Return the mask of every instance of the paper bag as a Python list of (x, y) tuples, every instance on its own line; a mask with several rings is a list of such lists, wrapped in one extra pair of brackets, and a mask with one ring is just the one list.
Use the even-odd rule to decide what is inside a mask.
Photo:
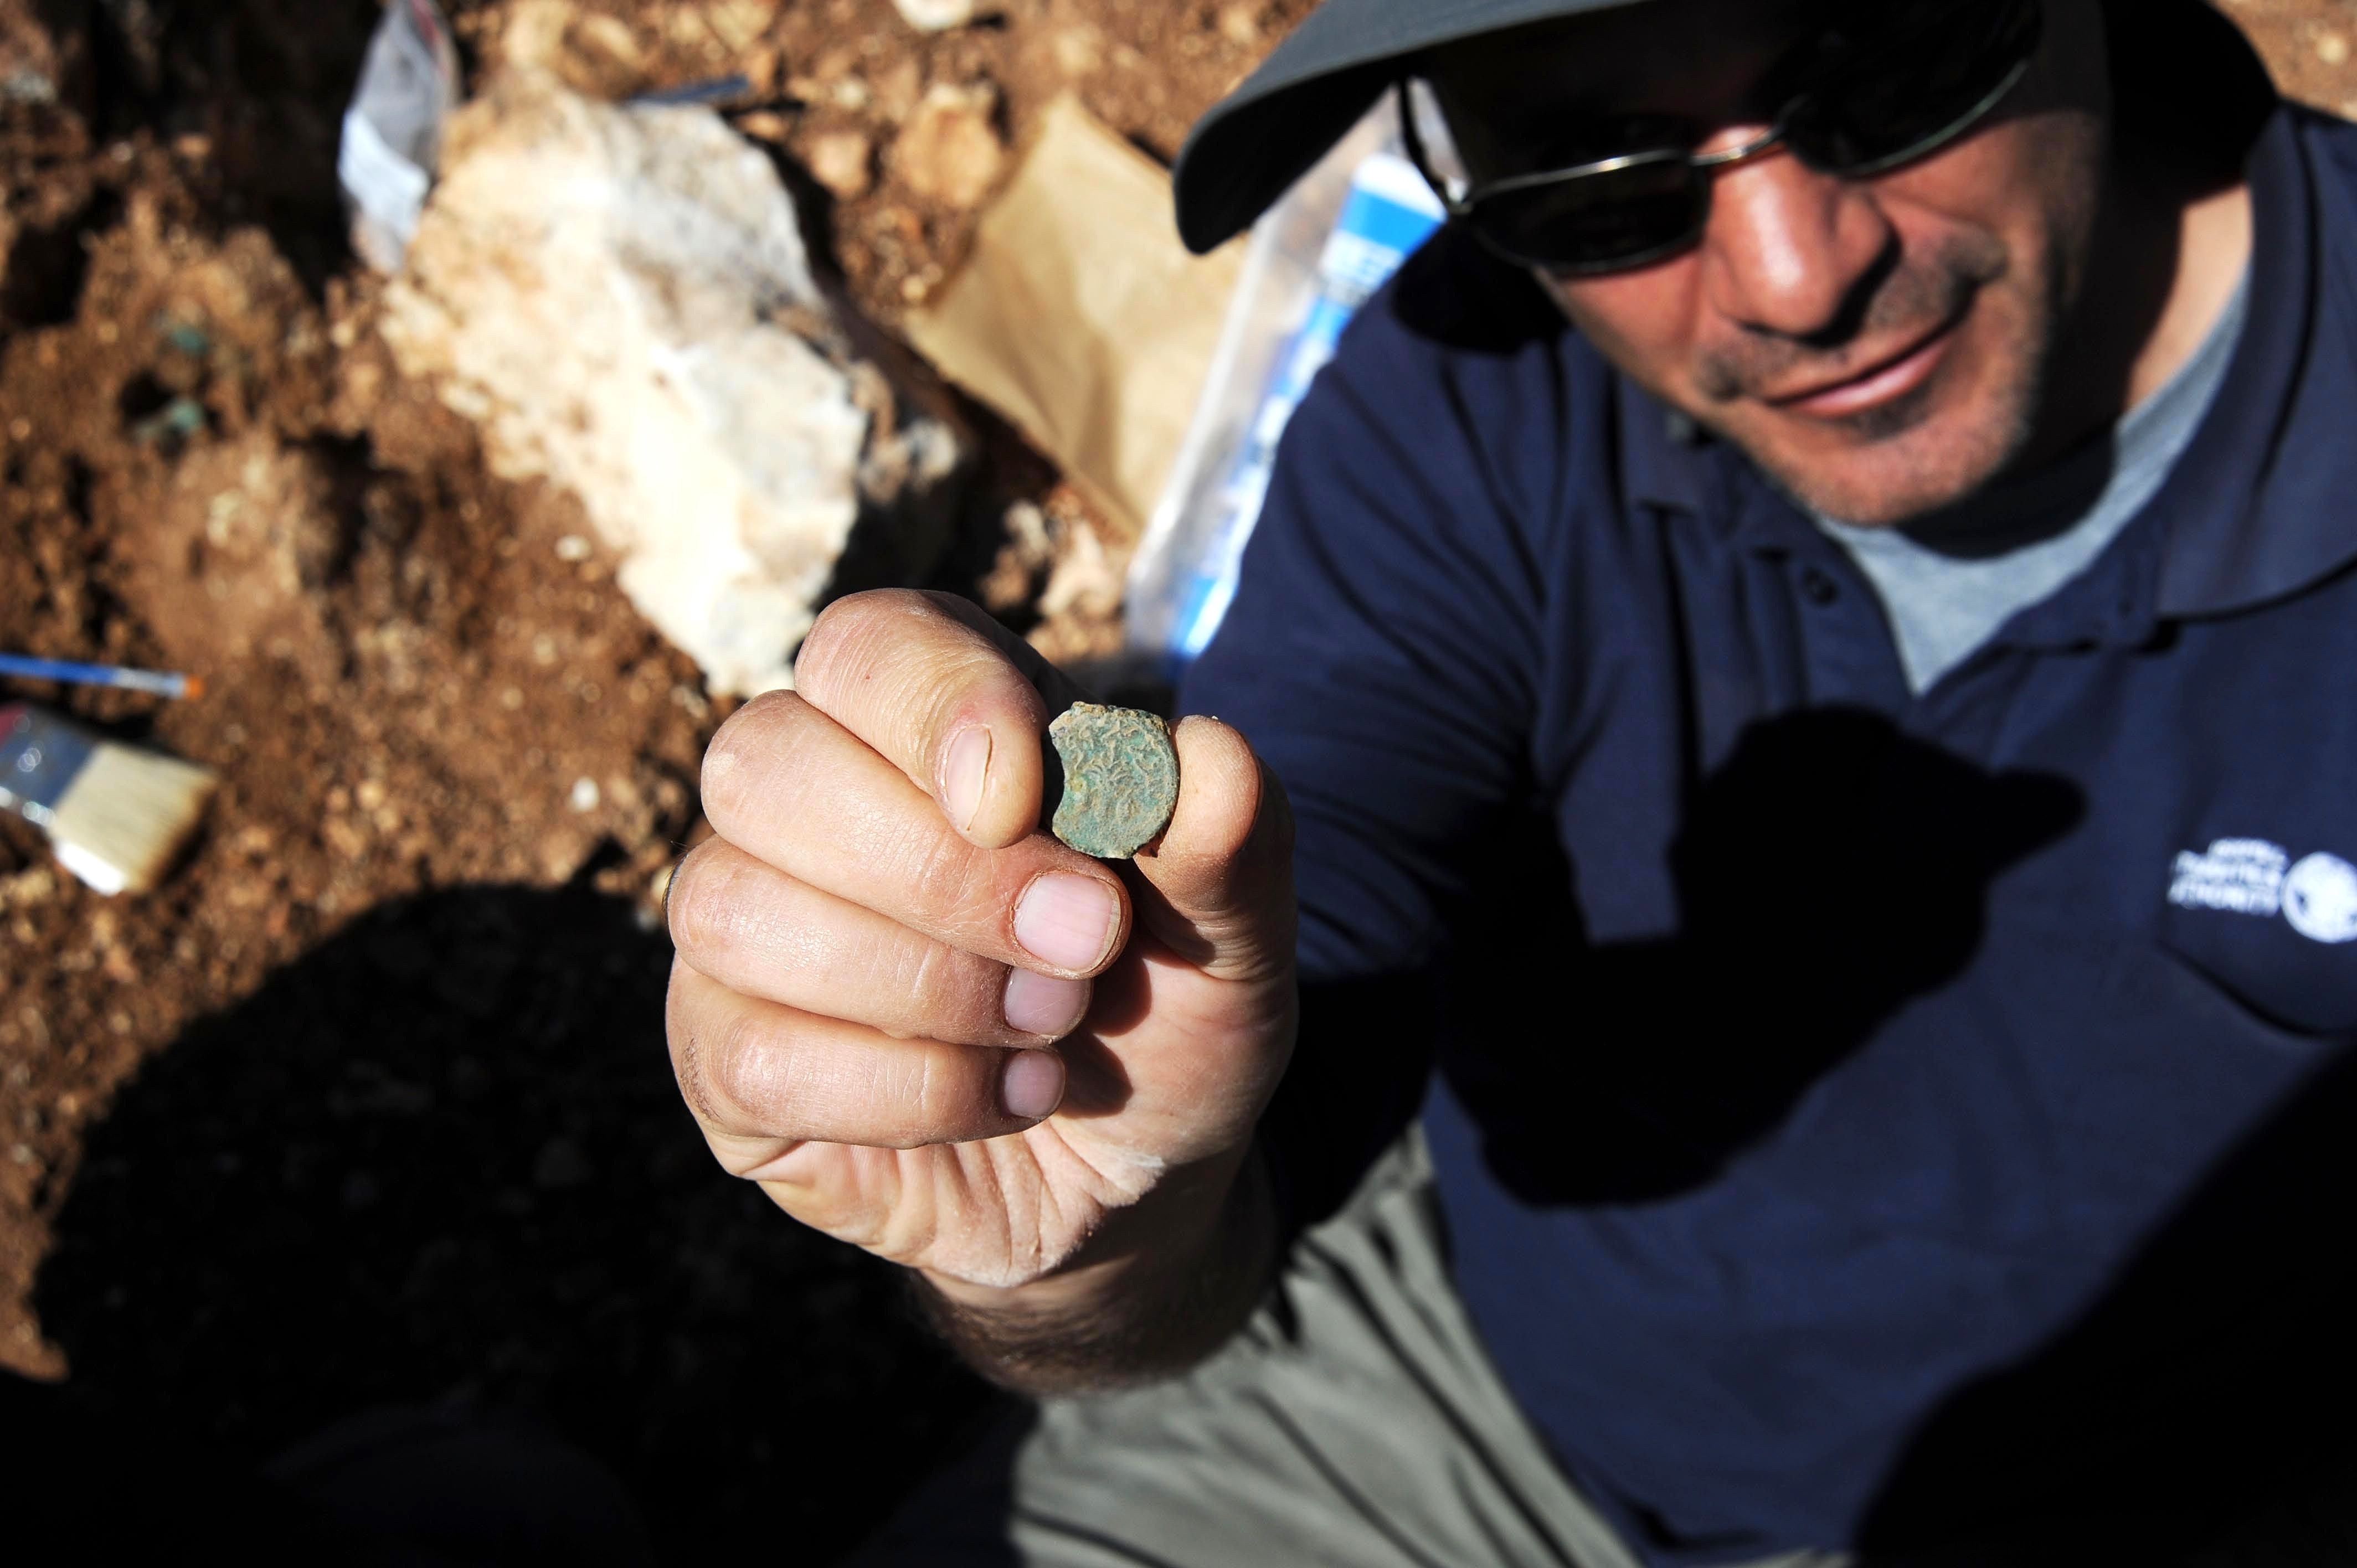
[(945, 376), (1010, 421), (1134, 537), (1151, 513), (1187, 429), (1222, 329), (1243, 256), (1241, 241), (1202, 259), (1188, 254), (1177, 235), (1167, 172), (1066, 96), (1046, 109), (1037, 140), (1016, 176), (981, 220), (967, 259), (930, 306), (911, 314), (904, 323), (909, 338)]

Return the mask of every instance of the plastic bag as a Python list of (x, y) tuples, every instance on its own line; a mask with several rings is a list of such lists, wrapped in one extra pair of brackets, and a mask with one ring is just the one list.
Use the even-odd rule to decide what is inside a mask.
[(1387, 98), (1256, 223), (1227, 322), (1190, 426), (1129, 573), (1127, 637), (1131, 654), (1173, 680), (1210, 643), (1233, 596), (1242, 555), (1260, 513), (1283, 429), (1356, 310), (1441, 223), (1444, 210), (1423, 177), (1399, 150), (1396, 112)]
[(438, 162), (443, 126), (457, 98), (457, 62), (447, 23), (433, 0), (391, 0), (369, 46), (359, 82), (343, 121), (337, 171), (351, 217), (352, 246), (366, 263), (382, 273), (398, 272), (412, 241)]

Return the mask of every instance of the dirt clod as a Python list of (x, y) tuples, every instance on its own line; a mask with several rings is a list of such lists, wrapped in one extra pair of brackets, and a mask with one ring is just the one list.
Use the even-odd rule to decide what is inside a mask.
[(807, 152), (812, 177), (838, 199), (850, 200), (864, 195), (872, 185), (873, 145), (866, 134), (852, 130), (826, 133), (810, 140)]
[(899, 176), (917, 196), (961, 211), (977, 207), (995, 185), (1005, 165), (1005, 149), (992, 123), (996, 93), (987, 86), (961, 87), (936, 83), (919, 103), (893, 145), (892, 156)]

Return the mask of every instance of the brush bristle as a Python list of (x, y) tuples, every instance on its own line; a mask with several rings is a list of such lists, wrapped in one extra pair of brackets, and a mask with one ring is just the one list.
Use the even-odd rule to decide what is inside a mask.
[(216, 780), (210, 770), (168, 757), (113, 743), (100, 743), (58, 803), (48, 831), (62, 851), (68, 846), (120, 875), (123, 891), (145, 891), (159, 879), (195, 825)]

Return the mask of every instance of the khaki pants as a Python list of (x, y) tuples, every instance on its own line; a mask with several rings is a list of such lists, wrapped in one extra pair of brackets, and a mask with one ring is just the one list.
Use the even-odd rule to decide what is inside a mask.
[[(1371, 1174), (1346, 1210), (1297, 1243), (1278, 1289), (1229, 1347), (1187, 1377), (1152, 1388), (1092, 1398), (1049, 1401), (920, 1493), (856, 1562), (863, 1568), (981, 1564), (1058, 1568), (1639, 1568), (1639, 1559), (1555, 1466), (1491, 1367), (1446, 1273), (1440, 1223), (1421, 1133), (1412, 1133)], [(1756, 1568), (1833, 1568), (1846, 1558), (1807, 1553), (1769, 1559)]]

